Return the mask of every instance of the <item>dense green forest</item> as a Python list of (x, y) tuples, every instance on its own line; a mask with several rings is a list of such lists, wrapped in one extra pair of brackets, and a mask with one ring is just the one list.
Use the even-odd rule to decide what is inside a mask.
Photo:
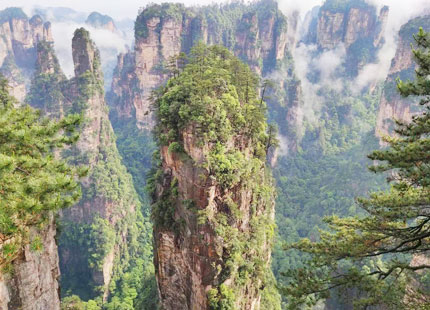
[[(369, 64), (377, 66), (384, 40), (379, 37), (383, 22), (375, 7), (362, 0), (325, 0), (316, 16), (310, 16), (309, 32), (326, 30), (336, 44), (349, 44), (342, 49), (327, 47), (316, 34), (293, 35), (301, 26), (297, 16), (280, 11), (276, 1), (238, 2), (189, 8), (181, 4), (151, 4), (139, 11), (134, 27), (135, 49), (119, 60), (113, 79), (123, 88), (105, 94), (100, 54), (85, 28), (76, 29), (72, 45), (76, 77), (67, 78), (56, 55), (55, 44), (38, 38), (35, 18), (31, 23), (22, 9), (12, 8), (0, 12), (0, 22), (15, 32), (19, 23), (37, 38), (28, 52), (15, 35), (11, 51), (4, 54), (1, 70), (11, 74), (12, 84), (0, 76), (0, 293), (20, 291), (13, 286), (22, 285), (20, 265), (33, 252), (42, 257), (47, 229), (53, 230), (59, 254), (61, 310), (156, 310), (173, 295), (186, 307), (200, 298), (210, 310), (249, 310), (253, 297), (263, 310), (300, 309), (427, 309), (430, 302), (429, 249), (429, 173), (430, 33), (429, 16), (414, 18), (399, 29), (400, 48), (411, 45), (415, 64), (398, 64), (395, 58), (385, 82), (380, 79), (363, 88), (357, 83), (361, 70)], [(389, 113), (416, 113), (410, 122), (384, 119), (396, 136), (380, 138), (375, 129), (382, 102)], [(138, 95), (152, 102), (145, 114), (155, 126), (138, 123)], [(354, 34), (349, 22), (362, 15), (370, 20), (367, 29)], [(99, 26), (114, 21), (111, 17), (95, 12), (88, 17), (88, 22)], [(326, 16), (343, 16), (336, 34), (317, 23), (337, 23)], [(9, 94), (18, 83), (27, 91), (25, 100), (19, 102)], [(138, 88), (154, 78), (160, 83), (151, 93)], [(328, 75), (323, 63), (332, 56), (340, 58)], [(201, 276), (203, 293), (191, 285)], [(150, 61), (156, 62), (150, 72), (142, 73)], [(193, 277), (182, 278), (178, 271), (190, 271)], [(8, 34), (1, 32), (0, 43), (8, 42)], [(178, 57), (163, 57), (173, 51), (181, 51)], [(395, 55), (403, 60), (409, 49)], [(167, 34), (172, 36), (173, 46), (166, 43)], [(25, 58), (25, 66), (15, 60)], [(140, 82), (135, 72), (144, 76)]]
[[(390, 173), (388, 180), (391, 185), (388, 191), (373, 191), (368, 198), (358, 198), (358, 204), (364, 213), (354, 213), (349, 218), (336, 213), (324, 220), (330, 228), (320, 232), (319, 239), (306, 238), (292, 244), (291, 248), (309, 254), (309, 258), (303, 266), (291, 269), (287, 274), (290, 281), (284, 291), (290, 300), (290, 306), (293, 310), (302, 303), (314, 304), (320, 299), (327, 298), (334, 289), (346, 291), (346, 295), (354, 296), (353, 303), (354, 307), (359, 309), (377, 305), (394, 309), (425, 309), (428, 305), (428, 270), (429, 266), (423, 256), (428, 250), (427, 239), (429, 234), (428, 199), (428, 146), (429, 92), (430, 34), (420, 28), (419, 33), (414, 36), (413, 56), (416, 63), (415, 80), (404, 82), (398, 79), (397, 86), (399, 93), (404, 97), (414, 96), (420, 98), (421, 113), (414, 116), (410, 122), (396, 121), (395, 132), (397, 137), (384, 137), (383, 140), (388, 144), (388, 148), (374, 151), (368, 155), (368, 159), (379, 162), (370, 166), (370, 170), (377, 173)], [(352, 288), (357, 291), (348, 293)]]

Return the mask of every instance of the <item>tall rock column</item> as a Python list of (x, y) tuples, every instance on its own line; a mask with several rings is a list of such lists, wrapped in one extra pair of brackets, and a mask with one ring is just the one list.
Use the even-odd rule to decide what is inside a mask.
[[(97, 303), (105, 305), (113, 300), (115, 307), (124, 304), (138, 308), (142, 307), (140, 302), (146, 298), (153, 298), (145, 306), (152, 307), (158, 300), (147, 295), (155, 296), (155, 280), (152, 275), (151, 230), (149, 220), (144, 217), (131, 177), (123, 166), (116, 146), (114, 133), (108, 117), (108, 109), (104, 100), (103, 75), (100, 69), (100, 58), (99, 53), (86, 30), (82, 28), (76, 31), (72, 43), (73, 57), (75, 64), (75, 77), (68, 80), (62, 72), (52, 45), (44, 40), (38, 43), (36, 68), (27, 102), (33, 106), (41, 109), (46, 116), (57, 118), (78, 112), (84, 120), (80, 128), (80, 138), (77, 144), (58, 155), (73, 164), (82, 165), (88, 168), (88, 175), (81, 180), (83, 196), (78, 204), (62, 212), (59, 221), (59, 244), (62, 297), (76, 295), (85, 301), (96, 299)], [(139, 295), (129, 296), (134, 289)]]
[(265, 105), (258, 99), (256, 90), (257, 80), (248, 68), (224, 48), (199, 45), (192, 50), (192, 57), (183, 72), (169, 81), (156, 100), (157, 135), (160, 146), (160, 163), (152, 178), (150, 185), (152, 189), (156, 273), (162, 306), (164, 310), (241, 309), (262, 309), (272, 309), (265, 297), (262, 301), (263, 292), (271, 287), (270, 255), (273, 231), (274, 195), (270, 174), (265, 167), (266, 151), (270, 144), (270, 138), (265, 134), (266, 122), (263, 110)]
[(86, 30), (82, 28), (76, 31), (72, 42), (73, 58), (75, 66), (75, 78), (67, 80), (60, 68), (51, 43), (43, 41), (39, 43), (36, 73), (33, 79), (30, 93), (27, 100), (32, 105), (38, 108), (51, 117), (59, 117), (73, 113), (80, 113), (84, 120), (80, 132), (80, 138), (77, 144), (59, 154), (71, 163), (86, 166), (89, 170), (88, 175), (82, 181), (83, 196), (78, 204), (62, 212), (60, 219), (61, 233), (59, 239), (60, 264), (62, 276), (62, 293), (66, 295), (75, 294), (86, 300), (100, 296), (106, 301), (110, 293), (109, 286), (114, 279), (127, 268), (131, 268), (133, 264), (129, 261), (133, 255), (140, 255), (135, 243), (129, 241), (138, 239), (139, 233), (135, 226), (139, 224), (138, 214), (140, 205), (130, 177), (122, 163), (116, 147), (114, 134), (108, 116), (108, 109), (104, 100), (103, 77), (100, 67), (100, 58), (99, 53)]

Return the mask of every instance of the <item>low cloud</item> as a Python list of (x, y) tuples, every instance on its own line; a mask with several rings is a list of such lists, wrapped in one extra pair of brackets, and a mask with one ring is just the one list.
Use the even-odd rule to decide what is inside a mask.
[(300, 12), (300, 17), (303, 19), (306, 13), (310, 11), (313, 7), (320, 5), (322, 5), (323, 1), (324, 0), (287, 0), (289, 1), (283, 0), (278, 0), (279, 7), (287, 16), (291, 14), (296, 11)]
[[(303, 106), (302, 111), (304, 119), (312, 123), (316, 123), (324, 100), (317, 94), (321, 88), (328, 89), (332, 89), (340, 92), (344, 86), (341, 78), (337, 77), (337, 73), (344, 63), (346, 54), (346, 50), (343, 44), (340, 44), (333, 49), (325, 51), (321, 53), (317, 53), (317, 46), (313, 44), (308, 45), (301, 43), (293, 52), (295, 63), (296, 73), (302, 84), (303, 94)], [(311, 72), (319, 74), (318, 83), (309, 80), (309, 76)]]
[(277, 140), (278, 138), (279, 145), (277, 150), (278, 152), (278, 156), (287, 156), (290, 148), (289, 142), (287, 137), (282, 135), (278, 133)]
[(74, 75), (74, 68), (72, 54), (72, 40), (74, 32), (77, 28), (83, 27), (89, 31), (92, 39), (100, 51), (102, 65), (106, 72), (105, 73), (107, 81), (107, 84), (116, 63), (117, 55), (122, 52), (125, 52), (130, 42), (119, 33), (114, 33), (108, 30), (96, 28), (83, 23), (63, 22), (54, 22), (52, 25), (52, 29), (55, 45), (55, 49), (62, 68), (66, 75), (70, 77)]
[(391, 62), (391, 61), (395, 55), (398, 39), (398, 34), (400, 27), (406, 23), (411, 19), (415, 17), (430, 14), (430, 2), (427, 0), (410, 0), (406, 1), (400, 0), (366, 0), (366, 2), (376, 7), (378, 13), (385, 4), (389, 7), (389, 13), (386, 27), (384, 35), (385, 42), (378, 54), (376, 63), (365, 65), (360, 71), (355, 83), (359, 92), (366, 87), (380, 81), (384, 80), (388, 74)]

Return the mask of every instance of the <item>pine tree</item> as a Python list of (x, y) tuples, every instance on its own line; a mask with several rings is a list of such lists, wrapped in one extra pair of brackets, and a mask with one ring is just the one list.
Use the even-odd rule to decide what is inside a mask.
[(376, 173), (388, 172), (391, 185), (389, 192), (372, 192), (369, 198), (358, 198), (358, 203), (366, 213), (363, 217), (343, 218), (332, 216), (326, 219), (331, 230), (321, 232), (320, 240), (315, 242), (305, 239), (289, 246), (311, 255), (308, 264), (303, 267), (285, 273), (290, 284), (283, 288), (283, 292), (289, 300), (291, 309), (296, 309), (303, 303), (314, 304), (320, 299), (327, 298), (334, 289), (355, 294), (354, 306), (359, 309), (367, 309), (368, 305), (382, 304), (391, 309), (423, 309), (430, 304), (425, 284), (417, 285), (418, 281), (428, 276), (426, 272), (430, 267), (427, 259), (416, 260), (422, 262), (411, 264), (410, 259), (419, 255), (427, 255), (430, 248), (430, 81), (430, 35), (421, 29), (415, 37), (416, 47), (412, 50), (417, 67), (415, 80), (406, 82), (397, 81), (398, 90), (403, 97), (420, 96), (420, 103), (424, 108), (421, 114), (414, 116), (411, 122), (396, 122), (396, 137), (384, 137), (389, 146), (387, 149), (374, 151), (367, 157), (379, 163), (369, 168)]
[[(70, 206), (80, 198), (80, 188), (75, 179), (84, 174), (84, 170), (67, 165), (64, 161), (57, 159), (54, 152), (67, 145), (73, 144), (78, 138), (75, 128), (80, 122), (80, 117), (75, 114), (57, 121), (41, 118), (39, 111), (28, 106), (20, 107), (14, 98), (9, 95), (7, 88), (7, 82), (4, 78), (0, 78), (0, 266), (4, 266), (14, 259), (24, 245), (28, 244), (28, 234), (31, 227), (41, 227), (52, 212)], [(41, 249), (36, 237), (32, 248)]]

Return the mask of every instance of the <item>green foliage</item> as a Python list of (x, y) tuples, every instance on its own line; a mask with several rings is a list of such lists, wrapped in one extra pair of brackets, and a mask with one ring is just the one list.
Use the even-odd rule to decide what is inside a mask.
[(322, 151), (325, 154), (335, 154), (349, 150), (354, 145), (360, 144), (364, 135), (368, 132), (372, 130), (376, 120), (377, 109), (381, 92), (381, 88), (377, 88), (373, 93), (358, 95), (352, 94), (348, 87), (339, 92), (327, 89), (321, 89), (318, 94), (324, 99), (324, 105), (321, 107), (320, 116), (317, 124), (309, 122), (305, 124), (306, 128), (306, 132), (301, 142), (302, 145), (306, 146), (314, 152), (318, 153)]
[(357, 76), (362, 65), (362, 64), (375, 63), (377, 62), (377, 56), (378, 48), (374, 46), (374, 38), (359, 38), (353, 43), (349, 46), (347, 55), (345, 63), (346, 72), (349, 76), (353, 77)]
[[(354, 301), (354, 307), (362, 308), (377, 304), (396, 309), (409, 309), (428, 306), (425, 287), (417, 284), (417, 273), (428, 273), (429, 266), (425, 263), (410, 264), (408, 257), (403, 254), (419, 255), (427, 251), (430, 218), (427, 213), (429, 190), (429, 181), (427, 163), (429, 139), (427, 135), (430, 131), (428, 123), (430, 116), (429, 110), (425, 109), (422, 113), (414, 116), (410, 123), (397, 122), (396, 132), (398, 137), (384, 139), (390, 146), (385, 150), (377, 150), (370, 154), (369, 159), (380, 162), (369, 169), (374, 172), (391, 172), (391, 190), (371, 193), (369, 198), (358, 198), (359, 205), (366, 212), (361, 216), (342, 218), (333, 215), (325, 220), (331, 230), (321, 232), (319, 241), (315, 242), (305, 239), (291, 245), (291, 247), (309, 254), (308, 265), (288, 272), (291, 281), (284, 292), (289, 294), (292, 306), (303, 303), (313, 304), (319, 299), (329, 297), (329, 292), (335, 288), (356, 288), (361, 293)], [(420, 96), (421, 100), (420, 104), (427, 107), (430, 101), (430, 83), (427, 78), (430, 73), (430, 35), (421, 29), (415, 37), (416, 47), (413, 51), (414, 57), (418, 65), (415, 81), (406, 82), (398, 81), (398, 89), (402, 96)]]
[(32, 106), (41, 109), (46, 109), (50, 111), (54, 111), (58, 109), (57, 107), (58, 103), (63, 101), (63, 96), (60, 85), (59, 85), (57, 76), (50, 74), (38, 74), (32, 81), (32, 83), (29, 97), (27, 98), (27, 102)]
[(4, 60), (2, 65), (0, 69), (0, 73), (11, 78), (15, 81), (21, 83), (25, 83), (25, 80), (20, 69), (18, 67), (15, 61), (15, 57), (10, 53), (9, 53)]
[[(264, 104), (260, 109), (260, 102), (256, 97), (257, 79), (246, 66), (236, 58), (232, 57), (228, 51), (218, 46), (208, 49), (202, 45), (197, 45), (193, 49), (189, 63), (178, 78), (170, 79), (166, 87), (161, 89), (159, 98), (156, 102), (157, 116), (159, 123), (157, 134), (162, 145), (166, 145), (173, 140), (179, 138), (179, 133), (188, 126), (192, 125), (202, 141), (215, 142), (225, 142), (236, 131), (241, 131), (252, 136), (257, 142), (257, 148), (263, 146), (258, 144), (260, 131), (265, 129), (264, 116)], [(217, 96), (217, 92), (223, 95)]]
[(363, 0), (326, 0), (321, 8), (321, 10), (328, 10), (334, 12), (345, 12), (349, 10), (351, 8), (369, 8), (370, 6)]
[(150, 133), (146, 131), (140, 131), (134, 122), (128, 122), (124, 124), (114, 123), (117, 137), (117, 143), (118, 149), (123, 159), (123, 162), (133, 179), (133, 183), (139, 197), (142, 207), (133, 225), (135, 232), (130, 236), (138, 236), (130, 238), (135, 245), (135, 253), (131, 259), (132, 266), (119, 277), (119, 282), (115, 294), (108, 306), (114, 309), (123, 303), (126, 310), (132, 299), (135, 310), (136, 309), (150, 310), (158, 308), (158, 296), (152, 260), (152, 227), (148, 220), (150, 213), (149, 201), (145, 189), (147, 182), (146, 178), (150, 170), (152, 156), (156, 146)]
[[(85, 171), (70, 166), (65, 162), (55, 158), (53, 151), (74, 143), (79, 138), (74, 129), (80, 122), (79, 116), (71, 115), (58, 121), (49, 120), (41, 117), (39, 112), (27, 106), (15, 108), (16, 100), (8, 95), (6, 79), (0, 79), (0, 226), (0, 231), (3, 241), (8, 240), (1, 248), (0, 265), (11, 261), (22, 247), (29, 242), (28, 237), (28, 231), (30, 227), (37, 227), (45, 221), (51, 213), (70, 206), (80, 198), (80, 187), (76, 180)], [(33, 246), (36, 250), (40, 248), (40, 239), (35, 237)]]
[(159, 4), (149, 4), (138, 16), (135, 23), (135, 37), (136, 41), (142, 38), (147, 38), (148, 34), (147, 22), (153, 18), (159, 18), (160, 20), (167, 19), (173, 19), (180, 23), (182, 19), (182, 15), (185, 9), (184, 4), (165, 3)]
[[(192, 200), (180, 201), (178, 180), (171, 176), (161, 165), (159, 153), (155, 155), (156, 162), (148, 183), (148, 189), (153, 198), (152, 214), (155, 226), (159, 229), (168, 229), (178, 234), (182, 233), (185, 222), (176, 212), (180, 203), (191, 212), (195, 212), (196, 221), (201, 225), (209, 225), (223, 242), (223, 263), (217, 267), (220, 271), (219, 284), (207, 293), (210, 309), (232, 310), (236, 308), (241, 291), (253, 283), (261, 283), (260, 291), (269, 290), (273, 291), (273, 278), (267, 260), (267, 246), (271, 245), (274, 229), (270, 214), (273, 206), (274, 190), (270, 173), (265, 166), (267, 145), (273, 143), (273, 133), (269, 136), (265, 114), (265, 102), (258, 97), (257, 88), (259, 81), (252, 71), (225, 48), (218, 46), (209, 47), (198, 43), (191, 51), (186, 65), (153, 95), (157, 124), (154, 131), (160, 148), (167, 148), (174, 155), (186, 154), (179, 159), (186, 164), (191, 164), (202, 171), (201, 177), (210, 179), (224, 195), (219, 195), (219, 210), (211, 216), (203, 210), (196, 211)], [(250, 232), (244, 232), (234, 225), (242, 216), (233, 193), (236, 189), (249, 191), (253, 196), (250, 207)], [(203, 149), (203, 159), (196, 164), (184, 148), (184, 135), (191, 134), (196, 147)], [(266, 301), (267, 309), (279, 309), (279, 300), (275, 297)], [(227, 285), (227, 279), (232, 280)]]
[(224, 284), (220, 284), (219, 290), (215, 288), (212, 288), (208, 293), (208, 303), (211, 310), (234, 310), (235, 308), (235, 294), (233, 290), (229, 287)]
[(78, 296), (74, 295), (72, 296), (66, 297), (62, 299), (61, 304), (61, 310), (102, 310), (102, 309), (95, 301), (91, 300), (87, 302), (82, 301)]
[[(62, 72), (58, 60), (55, 55), (53, 47), (50, 42), (40, 41), (37, 46), (37, 51), (39, 56), (36, 67), (36, 71), (33, 77), (29, 94), (26, 99), (26, 102), (33, 107), (40, 109), (45, 113), (49, 111), (50, 116), (57, 118), (61, 116), (61, 111), (62, 107), (60, 106), (65, 100), (63, 92), (63, 88), (67, 86), (66, 78)], [(52, 69), (49, 73), (45, 72), (46, 68)]]

